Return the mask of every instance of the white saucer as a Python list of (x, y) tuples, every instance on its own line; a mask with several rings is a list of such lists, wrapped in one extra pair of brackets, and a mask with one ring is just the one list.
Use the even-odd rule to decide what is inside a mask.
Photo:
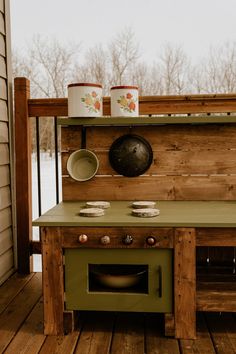
[(156, 203), (157, 202), (149, 201), (135, 201), (132, 203), (132, 207), (136, 209), (150, 208), (154, 208)]
[(142, 209), (133, 209), (132, 211), (132, 215), (140, 217), (154, 217), (159, 215), (160, 214), (160, 210), (159, 209), (151, 208), (144, 208)]
[(106, 209), (110, 207), (110, 202), (104, 201), (88, 201), (90, 202), (86, 202), (86, 207), (91, 208), (95, 208)]
[(87, 209), (82, 209), (80, 210), (80, 214), (81, 216), (92, 217), (103, 216), (105, 213), (103, 209), (97, 208), (85, 208)]

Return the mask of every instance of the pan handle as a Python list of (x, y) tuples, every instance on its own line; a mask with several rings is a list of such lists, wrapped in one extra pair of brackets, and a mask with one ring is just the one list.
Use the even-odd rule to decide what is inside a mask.
[(158, 266), (158, 296), (161, 297), (162, 297), (162, 267), (160, 266)]

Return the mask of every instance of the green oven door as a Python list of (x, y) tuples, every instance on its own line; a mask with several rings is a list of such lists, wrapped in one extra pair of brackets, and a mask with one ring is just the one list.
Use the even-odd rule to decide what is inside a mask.
[[(114, 311), (155, 312), (172, 312), (173, 300), (172, 271), (172, 250), (168, 249), (111, 249), (107, 250), (99, 249), (65, 249), (65, 289), (66, 309), (71, 310), (91, 310)], [(132, 272), (139, 277), (133, 284)], [(109, 274), (111, 269), (117, 273)], [(127, 268), (127, 274), (125, 274)]]

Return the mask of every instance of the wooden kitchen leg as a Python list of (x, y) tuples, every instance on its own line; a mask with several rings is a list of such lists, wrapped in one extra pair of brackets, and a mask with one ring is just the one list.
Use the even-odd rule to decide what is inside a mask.
[(196, 339), (196, 243), (195, 228), (175, 228), (174, 255), (174, 302), (175, 324), (175, 338), (192, 339)]
[(64, 330), (64, 334), (67, 334), (74, 331), (78, 325), (78, 311), (73, 311), (74, 310), (70, 311), (64, 311), (63, 314)]
[(165, 330), (165, 336), (175, 336), (175, 325), (174, 314), (172, 313), (166, 313), (164, 314)]
[(60, 228), (54, 227), (44, 227), (41, 229), (42, 249), (42, 265), (43, 287), (44, 316), (44, 335), (61, 335), (64, 333), (63, 322), (64, 298), (63, 268), (63, 258), (60, 233)]

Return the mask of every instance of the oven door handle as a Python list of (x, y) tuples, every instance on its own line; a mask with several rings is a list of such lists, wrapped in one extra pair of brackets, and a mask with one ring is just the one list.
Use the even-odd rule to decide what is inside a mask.
[(158, 266), (158, 296), (161, 297), (162, 297), (162, 267), (160, 266)]

